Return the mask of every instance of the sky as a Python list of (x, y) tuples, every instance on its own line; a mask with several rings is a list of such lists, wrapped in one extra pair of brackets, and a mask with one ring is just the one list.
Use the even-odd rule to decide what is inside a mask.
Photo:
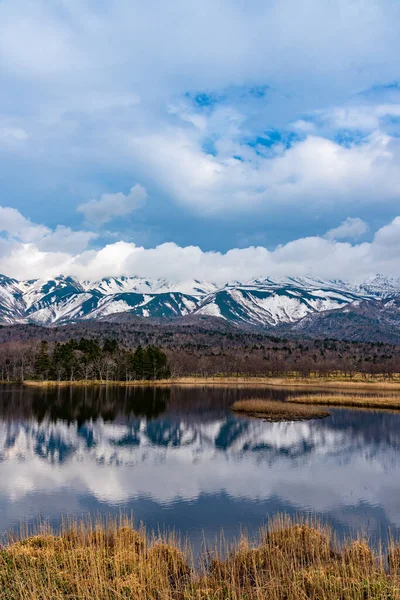
[(0, 0), (0, 272), (19, 279), (46, 278), (61, 273), (87, 279), (124, 275), (210, 280), (220, 283), (269, 276), (306, 275), (358, 281), (379, 273), (400, 277), (400, 3), (395, 0), (204, 0), (147, 0)]

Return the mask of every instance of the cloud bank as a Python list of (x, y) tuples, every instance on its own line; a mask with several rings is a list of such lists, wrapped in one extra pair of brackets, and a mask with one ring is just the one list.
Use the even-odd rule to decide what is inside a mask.
[(259, 246), (232, 249), (225, 253), (213, 251), (205, 252), (197, 246), (180, 246), (174, 243), (164, 243), (152, 248), (145, 248), (132, 242), (118, 241), (93, 250), (87, 247), (95, 234), (88, 231), (74, 231), (60, 226), (52, 230), (27, 220), (16, 209), (0, 208), (3, 230), (7, 235), (0, 238), (0, 271), (6, 275), (20, 279), (45, 278), (60, 274), (71, 275), (84, 279), (98, 279), (110, 276), (138, 276), (176, 280), (196, 279), (213, 281), (220, 284), (235, 280), (245, 281), (256, 277), (294, 275), (312, 275), (321, 277), (358, 281), (377, 273), (390, 274), (399, 273), (398, 260), (400, 253), (400, 216), (376, 231), (371, 242), (351, 242), (340, 239), (360, 236), (366, 229), (366, 224), (357, 218), (350, 218), (327, 234), (296, 239), (272, 250)]

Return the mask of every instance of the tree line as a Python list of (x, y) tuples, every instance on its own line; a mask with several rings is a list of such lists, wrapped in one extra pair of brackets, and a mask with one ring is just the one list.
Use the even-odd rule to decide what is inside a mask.
[(28, 379), (47, 380), (91, 380), (110, 381), (151, 380), (168, 379), (171, 374), (167, 356), (159, 347), (150, 345), (146, 347), (138, 346), (134, 351), (120, 348), (116, 340), (106, 339), (102, 344), (97, 340), (83, 338), (79, 340), (72, 339), (64, 343), (57, 342), (51, 345), (46, 341), (42, 341), (39, 345), (34, 348), (14, 346), (11, 352), (0, 354), (0, 380), (11, 381)]
[[(93, 335), (79, 338), (65, 338), (77, 329), (67, 327), (57, 331), (35, 328), (38, 333), (49, 333), (49, 339), (42, 337), (42, 341), (31, 339), (12, 339), (6, 341), (8, 334), (19, 335), (19, 329), (9, 328), (5, 337), (0, 343), (0, 381), (20, 381), (28, 379), (128, 381), (135, 379), (154, 379), (191, 376), (209, 377), (218, 375), (237, 376), (280, 377), (294, 374), (305, 377), (311, 374), (322, 377), (337, 373), (351, 378), (358, 372), (367, 378), (382, 375), (389, 380), (400, 373), (400, 346), (390, 344), (340, 341), (328, 338), (321, 340), (292, 340), (257, 334), (223, 334), (218, 332), (194, 331), (190, 328), (172, 335), (168, 331), (149, 339), (139, 334), (135, 344), (130, 344), (116, 335), (98, 335), (103, 330), (93, 328)], [(61, 340), (54, 339), (55, 335), (66, 336)]]

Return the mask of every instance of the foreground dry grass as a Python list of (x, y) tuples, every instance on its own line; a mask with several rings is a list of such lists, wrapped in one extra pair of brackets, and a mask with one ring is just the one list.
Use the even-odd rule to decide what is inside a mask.
[(311, 394), (307, 395), (290, 396), (290, 403), (301, 403), (298, 405), (314, 405), (315, 409), (317, 406), (330, 405), (355, 407), (368, 408), (391, 409), (400, 409), (400, 394), (396, 395), (385, 395), (381, 396), (377, 395), (371, 395), (367, 396), (363, 395), (335, 395)]
[(128, 521), (110, 522), (104, 527), (82, 523), (67, 527), (57, 536), (45, 530), (38, 535), (11, 544), (0, 550), (0, 598), (10, 600), (55, 600), (59, 599), (100, 600), (120, 599), (179, 600), (339, 600), (400, 599), (400, 547), (391, 545), (386, 556), (374, 553), (365, 541), (359, 540), (349, 542), (340, 550), (329, 529), (302, 523), (296, 523), (282, 516), (260, 535), (260, 542), (254, 546), (244, 538), (221, 559), (216, 552), (205, 555), (202, 566), (195, 571), (189, 549), (183, 550), (171, 540), (159, 539), (147, 540), (143, 532), (136, 531)]
[(303, 405), (294, 403), (254, 398), (255, 399), (245, 399), (234, 402), (230, 409), (236, 412), (243, 413), (250, 416), (261, 418), (265, 420), (274, 422), (279, 421), (295, 421), (322, 418), (329, 416), (329, 412), (318, 406)]

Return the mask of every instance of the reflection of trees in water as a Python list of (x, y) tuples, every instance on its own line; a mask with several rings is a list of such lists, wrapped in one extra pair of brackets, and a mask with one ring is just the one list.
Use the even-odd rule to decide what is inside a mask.
[[(202, 452), (210, 452), (210, 456), (222, 453), (271, 465), (275, 462), (295, 460), (298, 467), (305, 467), (314, 456), (327, 456), (343, 465), (358, 455), (369, 461), (374, 460), (385, 468), (398, 465), (400, 458), (400, 413), (378, 412), (356, 410), (332, 409), (332, 415), (325, 420), (306, 423), (265, 423), (261, 420), (238, 417), (228, 409), (232, 401), (250, 390), (230, 388), (173, 388), (147, 387), (135, 387), (49, 388), (45, 390), (34, 388), (12, 388), (0, 390), (0, 460), (7, 456), (10, 448), (26, 446), (27, 454), (31, 448), (36, 455), (45, 460), (62, 463), (78, 452), (93, 451), (93, 456), (100, 460), (124, 461), (130, 455), (124, 451), (141, 447), (161, 450), (187, 448), (193, 459), (197, 459)], [(104, 426), (101, 421), (113, 423), (112, 427)]]
[[(400, 450), (400, 413), (396, 413), (362, 410), (332, 410), (332, 416), (322, 421), (316, 421), (307, 425), (299, 424), (293, 430), (294, 437), (291, 444), (284, 430), (294, 428), (289, 424), (280, 424), (283, 444), (279, 444), (280, 435), (279, 430), (272, 435), (271, 424), (236, 417), (228, 409), (235, 400), (251, 395), (272, 398), (283, 398), (287, 392), (281, 389), (204, 387), (130, 387), (112, 386), (37, 388), (13, 387), (0, 389), (0, 419), (6, 422), (36, 420), (39, 424), (47, 420), (52, 423), (59, 421), (76, 424), (79, 437), (84, 438), (88, 448), (95, 443), (90, 423), (99, 419), (125, 426), (123, 437), (111, 443), (116, 446), (139, 446), (144, 436), (153, 446), (174, 447), (193, 444), (197, 440), (214, 446), (216, 450), (227, 451), (237, 446), (244, 452), (257, 452), (260, 457), (267, 454), (305, 457), (313, 453), (316, 447), (334, 443), (331, 434), (339, 434), (341, 448), (365, 449), (372, 456), (383, 449)], [(220, 426), (210, 434), (199, 425), (218, 422)], [(144, 426), (132, 417), (147, 419)]]
[(280, 400), (286, 399), (287, 391), (276, 387), (272, 387), (268, 388), (259, 386), (254, 388), (247, 386), (228, 387), (218, 386), (173, 386), (171, 389), (171, 395), (168, 404), (168, 414), (184, 415), (186, 417), (195, 416), (197, 421), (200, 418), (204, 419), (208, 416), (215, 418), (222, 414), (226, 414), (226, 412), (235, 401), (247, 398), (260, 398)]
[(53, 421), (62, 420), (68, 422), (77, 422), (81, 425), (87, 421), (94, 420), (100, 417), (109, 422), (118, 418), (133, 416), (153, 419), (168, 410), (169, 417), (183, 417), (187, 420), (213, 420), (226, 414), (231, 404), (235, 401), (249, 396), (282, 399), (285, 393), (280, 390), (260, 388), (252, 389), (244, 387), (239, 388), (207, 387), (161, 387), (154, 386), (132, 387), (128, 386), (58, 387), (41, 388), (14, 386), (0, 388), (0, 418), (7, 420), (15, 420), (35, 418), (39, 423), (46, 419)]
[(47, 388), (11, 389), (4, 393), (0, 393), (0, 417), (5, 420), (35, 419), (40, 423), (46, 420), (53, 422), (60, 420), (70, 423), (76, 422), (79, 428), (89, 421), (95, 421), (100, 418), (107, 422), (114, 421), (119, 418), (132, 416), (150, 419), (155, 418), (166, 410), (170, 392), (170, 388), (144, 386), (135, 388), (125, 387), (97, 386), (80, 388), (72, 387)]

